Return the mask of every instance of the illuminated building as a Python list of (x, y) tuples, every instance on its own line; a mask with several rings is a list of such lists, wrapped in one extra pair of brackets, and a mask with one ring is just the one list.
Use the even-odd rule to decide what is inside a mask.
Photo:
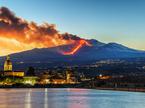
[(71, 82), (71, 75), (70, 71), (66, 71), (66, 82), (69, 83)]
[(52, 79), (51, 83), (54, 84), (65, 84), (66, 82), (66, 80), (64, 79)]
[(102, 80), (106, 80), (112, 78), (109, 76), (104, 76), (101, 74), (100, 73), (99, 77), (96, 77)]
[(4, 64), (4, 75), (7, 76), (19, 77), (23, 77), (24, 76), (24, 72), (22, 71), (13, 71), (12, 68), (12, 63), (10, 59), (10, 56), (7, 56), (5, 61)]
[(9, 56), (7, 56), (5, 61), (4, 64), (4, 71), (12, 71), (12, 63)]
[(39, 77), (39, 83), (42, 84), (49, 84), (50, 82), (50, 77), (51, 77), (48, 72), (43, 72), (45, 73), (41, 73), (41, 75)]
[(28, 84), (32, 85), (36, 84), (38, 77), (36, 76), (27, 76), (23, 77), (24, 79), (24, 84)]
[(76, 79), (75, 75), (73, 74), (72, 74), (71, 70), (67, 70), (66, 73), (66, 83), (69, 84), (73, 84), (77, 82)]
[(11, 76), (20, 77), (24, 77), (24, 72), (22, 71), (5, 71), (4, 74), (6, 76)]

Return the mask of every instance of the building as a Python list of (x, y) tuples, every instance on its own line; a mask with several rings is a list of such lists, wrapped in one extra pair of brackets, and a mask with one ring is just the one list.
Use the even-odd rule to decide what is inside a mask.
[(25, 84), (35, 85), (37, 83), (38, 77), (36, 76), (25, 76), (26, 77), (23, 77), (24, 81), (24, 85)]
[(66, 82), (69, 83), (71, 82), (71, 72), (70, 71), (66, 71)]
[(51, 84), (66, 84), (66, 80), (64, 79), (52, 79)]
[(5, 61), (4, 64), (4, 76), (8, 76), (19, 77), (24, 77), (24, 71), (13, 71), (12, 66), (13, 68), (12, 63), (10, 59), (10, 56), (7, 56)]
[(47, 72), (43, 72), (45, 73), (41, 73), (39, 76), (39, 84), (49, 84), (50, 82), (51, 75)]
[(70, 71), (72, 70), (66, 70), (66, 83), (68, 84), (72, 84), (77, 83), (77, 81), (76, 76)]
[(12, 71), (12, 63), (10, 59), (10, 58), (9, 54), (6, 58), (6, 59), (4, 63), (4, 72), (8, 71)]
[(6, 76), (11, 76), (20, 77), (24, 77), (24, 72), (22, 71), (5, 71), (4, 74)]

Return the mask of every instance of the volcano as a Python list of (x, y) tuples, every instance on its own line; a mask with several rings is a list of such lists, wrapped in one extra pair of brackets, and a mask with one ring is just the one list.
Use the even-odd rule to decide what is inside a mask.
[[(53, 66), (69, 64), (73, 64), (78, 65), (76, 64), (82, 63), (84, 64), (89, 62), (91, 61), (95, 61), (105, 59), (116, 59), (133, 58), (137, 58), (141, 57), (145, 58), (145, 51), (142, 51), (129, 48), (120, 44), (114, 43), (103, 43), (96, 40), (85, 40), (90, 44), (88, 45), (85, 43), (80, 47), (79, 48), (75, 53), (71, 54), (63, 54), (62, 51), (68, 52), (70, 51), (78, 45), (78, 43), (71, 44), (48, 48), (36, 48), (34, 49), (21, 52), (12, 54), (10, 56), (13, 62), (17, 64), (27, 64), (27, 66), (31, 64), (42, 64), (42, 65), (46, 64), (50, 66)], [(0, 61), (4, 61), (5, 57), (5, 56), (1, 57), (0, 56)]]

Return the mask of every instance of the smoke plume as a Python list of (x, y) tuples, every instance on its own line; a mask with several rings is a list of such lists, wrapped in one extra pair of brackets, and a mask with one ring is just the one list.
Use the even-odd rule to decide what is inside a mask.
[[(14, 13), (7, 8), (5, 7), (1, 7), (0, 10), (0, 42), (3, 43), (3, 46), (8, 46), (6, 47), (5, 48), (6, 53), (11, 53), (11, 51), (12, 49), (14, 53), (15, 52), (36, 48), (52, 47), (56, 46), (73, 43), (74, 42), (80, 40), (80, 39), (78, 36), (74, 35), (68, 33), (60, 34), (58, 30), (56, 30), (56, 26), (53, 24), (44, 23), (40, 25), (34, 22), (33, 21), (29, 22), (28, 21), (16, 16)], [(12, 47), (15, 47), (15, 50), (13, 50), (14, 48)], [(0, 49), (3, 49), (1, 46)], [(0, 54), (0, 55), (4, 55), (2, 54)], [(4, 41), (6, 42), (3, 42)], [(11, 45), (8, 45), (9, 44)]]
[(0, 7), (0, 44), (1, 42), (0, 51), (0, 55), (6, 55), (12, 53), (18, 52), (35, 48), (44, 48), (53, 47), (61, 45), (65, 45), (74, 43), (78, 43), (72, 50), (67, 52), (61, 51), (59, 52), (65, 55), (71, 55), (78, 51), (83, 45), (87, 45), (90, 46), (88, 42), (85, 40), (75, 35), (67, 33), (61, 34), (59, 32), (54, 24), (50, 24), (46, 23), (40, 24), (40, 25), (32, 21), (31, 22), (18, 17), (11, 11), (8, 8), (4, 7)]

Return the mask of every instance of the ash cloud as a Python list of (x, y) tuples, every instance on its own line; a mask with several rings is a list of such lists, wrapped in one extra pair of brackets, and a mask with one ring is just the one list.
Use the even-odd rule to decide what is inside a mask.
[(56, 26), (53, 24), (44, 23), (40, 25), (34, 22), (29, 22), (21, 18), (16, 16), (12, 11), (5, 7), (0, 7), (0, 37), (8, 38), (10, 39), (14, 39), (19, 42), (25, 44), (29, 44), (34, 46), (35, 47), (51, 47), (60, 45), (64, 44), (68, 44), (77, 40), (81, 40), (80, 39), (78, 36), (74, 35), (68, 33), (60, 34), (58, 30), (56, 30)]
[(76, 35), (71, 34), (67, 33), (65, 33), (61, 35), (63, 39), (68, 40), (80, 40), (81, 38)]

